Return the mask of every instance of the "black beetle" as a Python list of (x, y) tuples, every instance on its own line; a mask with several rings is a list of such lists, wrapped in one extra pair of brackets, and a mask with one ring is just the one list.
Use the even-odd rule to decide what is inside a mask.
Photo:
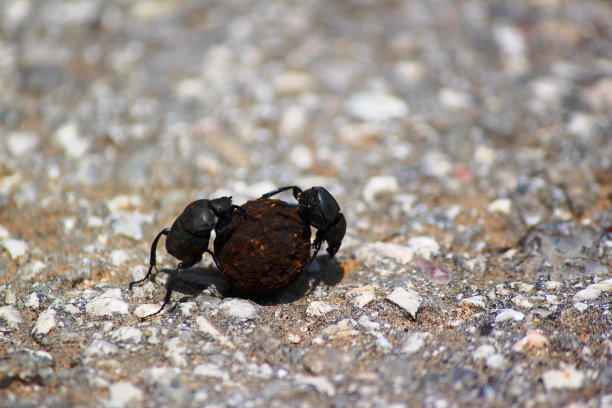
[[(217, 268), (221, 269), (218, 259), (213, 252), (208, 249), (210, 236), (213, 229), (217, 233), (230, 225), (230, 218), (235, 208), (248, 215), (246, 211), (239, 206), (232, 204), (231, 197), (222, 197), (211, 200), (202, 199), (191, 202), (174, 222), (171, 228), (165, 228), (157, 235), (152, 244), (150, 255), (150, 265), (147, 273), (144, 278), (134, 281), (129, 284), (130, 291), (135, 284), (146, 281), (150, 277), (153, 267), (157, 272), (156, 261), (156, 250), (159, 239), (162, 235), (166, 235), (166, 248), (168, 253), (181, 261), (177, 266), (175, 271), (189, 268), (200, 262), (204, 253), (210, 253)], [(172, 285), (169, 283), (162, 307), (158, 311), (143, 318), (151, 317), (161, 312), (169, 301), (172, 293)]]
[(333, 259), (340, 247), (346, 231), (346, 221), (344, 216), (340, 211), (340, 207), (336, 200), (325, 188), (318, 186), (302, 191), (302, 189), (296, 186), (286, 186), (271, 191), (263, 195), (261, 199), (268, 198), (274, 195), (287, 190), (292, 190), (293, 195), (298, 202), (298, 213), (302, 218), (306, 222), (317, 229), (315, 240), (313, 244), (314, 250), (312, 257), (313, 260), (319, 251), (323, 241), (327, 241), (327, 251), (329, 255), (329, 260)]

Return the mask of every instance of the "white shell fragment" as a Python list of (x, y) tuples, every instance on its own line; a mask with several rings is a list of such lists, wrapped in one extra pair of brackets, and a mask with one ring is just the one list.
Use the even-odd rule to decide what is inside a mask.
[(543, 373), (542, 378), (544, 385), (547, 390), (560, 389), (577, 389), (583, 386), (585, 375), (580, 371), (578, 371), (573, 368), (565, 368), (567, 369), (550, 370)]
[(44, 335), (48, 334), (51, 330), (57, 326), (56, 318), (56, 311), (53, 309), (49, 309), (42, 312), (39, 316), (36, 322), (32, 331), (32, 334), (37, 335)]
[(413, 290), (401, 288), (395, 288), (392, 293), (388, 295), (386, 299), (400, 307), (405, 310), (414, 318), (421, 304), (421, 298), (419, 294)]

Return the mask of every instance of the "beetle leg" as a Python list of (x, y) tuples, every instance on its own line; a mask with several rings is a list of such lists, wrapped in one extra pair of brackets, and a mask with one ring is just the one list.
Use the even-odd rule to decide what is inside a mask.
[(281, 187), (273, 190), (261, 196), (260, 199), (268, 198), (281, 192), (291, 189), (295, 198), (297, 199), (299, 195), (302, 191), (299, 187), (295, 186), (284, 186), (286, 187)]
[(166, 228), (161, 231), (157, 235), (152, 244), (150, 255), (150, 265), (147, 273), (144, 278), (140, 279), (141, 280), (134, 281), (129, 284), (130, 291), (134, 285), (146, 281), (150, 276), (153, 268), (155, 268), (156, 272), (158, 271), (156, 265), (156, 250), (159, 239), (163, 235), (167, 236), (170, 231), (170, 228)]
[(180, 270), (189, 268), (200, 262), (202, 258), (201, 257), (197, 258), (188, 258), (180, 262), (176, 268), (171, 274), (167, 284), (167, 288), (163, 303), (159, 310), (153, 313), (142, 318), (143, 321), (148, 318), (158, 314), (162, 311), (169, 302), (171, 298), (173, 292), (174, 284), (176, 276)]

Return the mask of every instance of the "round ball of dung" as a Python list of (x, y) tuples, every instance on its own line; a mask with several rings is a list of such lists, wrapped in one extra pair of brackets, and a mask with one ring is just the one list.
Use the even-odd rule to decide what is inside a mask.
[(259, 294), (271, 293), (288, 287), (300, 277), (308, 265), (311, 255), (311, 232), (309, 224), (305, 223), (297, 213), (297, 208), (289, 206), (283, 200), (261, 199), (245, 203), (242, 208), (248, 212), (248, 216), (239, 211), (234, 211), (229, 225), (221, 226), (214, 242), (214, 251), (220, 263), (223, 277), (237, 289), (246, 293)]

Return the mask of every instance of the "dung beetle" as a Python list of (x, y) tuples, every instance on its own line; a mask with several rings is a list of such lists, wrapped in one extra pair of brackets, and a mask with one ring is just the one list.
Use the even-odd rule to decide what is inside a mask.
[[(230, 225), (232, 212), (237, 209), (248, 215), (246, 211), (239, 206), (232, 204), (231, 197), (220, 197), (212, 200), (202, 199), (191, 202), (174, 222), (171, 228), (166, 228), (159, 232), (152, 244), (150, 255), (150, 265), (147, 273), (144, 278), (134, 281), (129, 284), (130, 291), (135, 284), (146, 281), (150, 276), (153, 269), (157, 271), (156, 262), (156, 250), (158, 242), (162, 235), (166, 236), (166, 248), (168, 253), (181, 261), (177, 266), (175, 271), (189, 268), (200, 262), (204, 253), (210, 253), (217, 268), (221, 269), (218, 259), (213, 252), (208, 249), (210, 236), (213, 229), (217, 233)], [(145, 319), (161, 312), (169, 301), (172, 293), (172, 285), (169, 284), (162, 306), (158, 311), (143, 318)]]
[(332, 195), (324, 188), (319, 185), (303, 191), (302, 189), (296, 186), (286, 186), (271, 191), (263, 195), (260, 199), (265, 199), (284, 191), (288, 190), (292, 190), (293, 195), (298, 202), (298, 213), (302, 218), (306, 222), (317, 229), (316, 236), (313, 243), (314, 251), (311, 259), (315, 259), (323, 241), (327, 241), (327, 251), (329, 255), (329, 260), (333, 259), (340, 247), (346, 231), (346, 221), (344, 216), (340, 211), (340, 206)]

